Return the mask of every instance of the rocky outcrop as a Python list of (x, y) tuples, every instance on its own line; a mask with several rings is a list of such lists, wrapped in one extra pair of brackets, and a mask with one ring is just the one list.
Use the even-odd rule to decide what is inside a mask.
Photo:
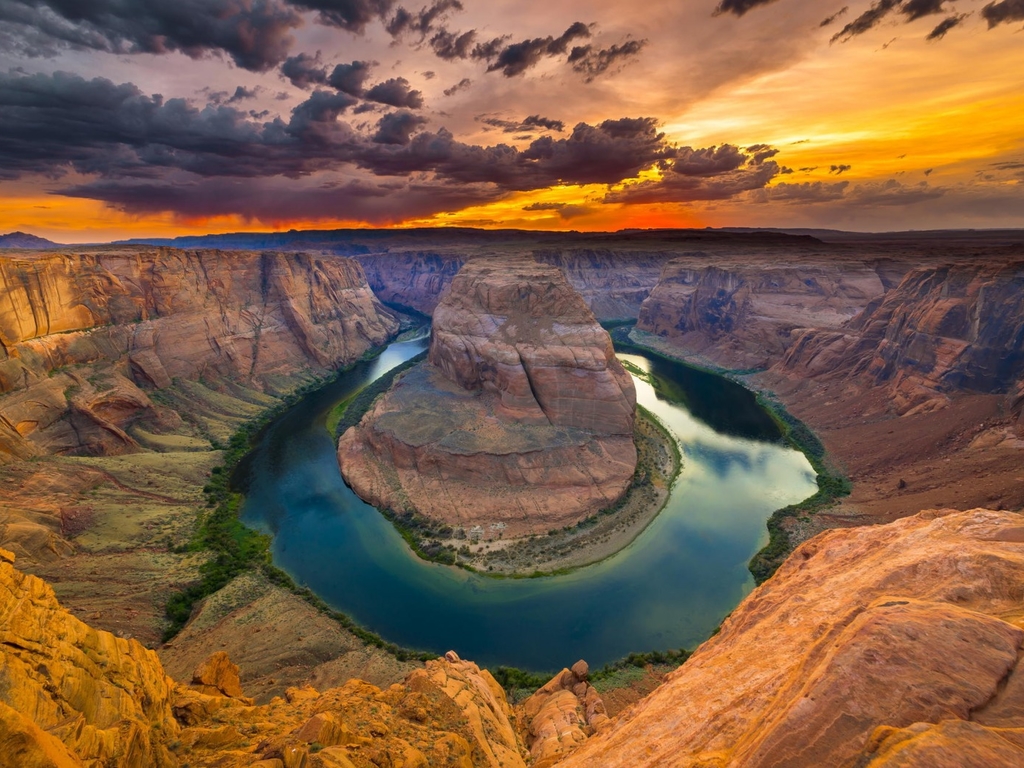
[(885, 292), (892, 266), (886, 263), (806, 258), (785, 260), (785, 256), (772, 257), (724, 258), (703, 254), (677, 258), (666, 265), (657, 284), (640, 309), (637, 329), (669, 339), (688, 351), (704, 354), (716, 363), (733, 368), (765, 368), (780, 360), (791, 344), (794, 331), (804, 328), (827, 329), (839, 328)]
[(809, 329), (800, 333), (778, 368), (780, 374), (807, 378), (844, 379), (889, 389), (897, 413), (906, 414), (944, 407), (949, 392), (1002, 393), (1015, 391), (1024, 372), (1024, 261), (1001, 264), (980, 263), (918, 268), (910, 272), (897, 287), (873, 301), (844, 327), (833, 330)]
[(589, 666), (581, 659), (570, 669), (564, 669), (522, 703), (523, 722), (527, 724), (526, 743), (533, 759), (532, 768), (549, 768), (578, 747), (590, 736), (608, 727), (611, 723), (602, 700), (596, 689), (588, 682)]
[(135, 642), (93, 629), (68, 614), (58, 603), (51, 588), (43, 581), (15, 570), (11, 553), (0, 550), (0, 739), (0, 754), (9, 766), (61, 766), (96, 765), (146, 768), (178, 765), (168, 746), (180, 730), (172, 715), (173, 682), (165, 674), (155, 653)]
[(620, 499), (631, 481), (636, 462), (633, 428), (635, 393), (631, 380), (614, 356), (610, 338), (558, 270), (529, 261), (512, 262), (476, 260), (464, 267), (435, 311), (429, 361), (407, 373), (339, 443), (339, 458), (345, 480), (367, 501), (403, 514), (415, 512), (449, 525), (462, 527), (475, 538), (525, 535), (573, 524)]
[(286, 696), (257, 707), (242, 694), (237, 669), (223, 653), (214, 653), (196, 672), (191, 686), (176, 684), (166, 676), (155, 653), (134, 642), (89, 627), (66, 613), (44, 581), (14, 569), (12, 554), (0, 549), (0, 764), (25, 768), (65, 768), (100, 765), (110, 768), (171, 768), (181, 765), (240, 768), (254, 765), (321, 768), (385, 765), (408, 768), (443, 765), (483, 768), (525, 768), (525, 752), (517, 733), (515, 717), (501, 688), (490, 674), (450, 653), (385, 690), (357, 680), (320, 692), (308, 687), (289, 689)]
[(358, 264), (346, 258), (160, 249), (124, 249), (80, 254), (65, 253), (0, 257), (0, 450), (7, 454), (54, 453), (117, 453), (138, 448), (127, 427), (141, 419), (158, 431), (176, 417), (150, 400), (149, 391), (167, 387), (176, 379), (228, 380), (273, 393), (288, 388), (310, 375), (352, 360), (395, 333), (399, 324), (372, 295)]
[(1024, 730), (1019, 719), (1024, 703), (1024, 670), (1019, 663), (1024, 639), (1021, 585), (1024, 581), (1024, 521), (1019, 514), (976, 510), (969, 512), (931, 511), (887, 525), (825, 532), (796, 550), (773, 578), (746, 598), (721, 627), (669, 681), (560, 764), (568, 768), (596, 765), (607, 767), (679, 766), (962, 765), (1011, 765), (1024, 758)]

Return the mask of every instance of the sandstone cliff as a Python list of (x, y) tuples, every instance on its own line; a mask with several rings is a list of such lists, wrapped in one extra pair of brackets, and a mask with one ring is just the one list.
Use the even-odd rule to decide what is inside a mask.
[(406, 374), (339, 443), (339, 458), (345, 479), (367, 501), (402, 513), (414, 511), (485, 537), (525, 535), (573, 524), (616, 501), (626, 491), (637, 462), (632, 433), (636, 395), (631, 380), (616, 359), (609, 336), (558, 270), (530, 261), (475, 261), (466, 264), (435, 311), (429, 362)]
[(0, 549), (0, 648), (4, 658), (0, 670), (0, 763), (26, 767), (100, 765), (161, 768), (178, 764), (167, 747), (180, 730), (171, 712), (173, 683), (164, 673), (156, 654), (133, 641), (92, 629), (63, 611), (46, 582), (15, 570), (12, 554)]
[(841, 327), (872, 301), (884, 295), (891, 268), (888, 263), (803, 257), (781, 254), (776, 257), (715, 257), (707, 255), (679, 257), (666, 265), (657, 284), (640, 309), (637, 329), (669, 339), (690, 352), (703, 353), (718, 364), (735, 368), (765, 368), (779, 360), (790, 346), (793, 331), (803, 328), (829, 329)]
[(138, 448), (127, 427), (142, 419), (157, 431), (175, 428), (175, 416), (149, 398), (150, 390), (169, 387), (174, 379), (239, 382), (272, 393), (355, 358), (396, 332), (397, 322), (374, 297), (358, 264), (346, 258), (160, 249), (125, 249), (78, 254), (64, 253), (0, 259), (0, 454), (63, 453), (116, 453)]
[(840, 329), (808, 328), (797, 335), (793, 345), (779, 365), (779, 372), (786, 375), (858, 380), (870, 386), (884, 387), (891, 393), (896, 411), (902, 414), (944, 406), (947, 392), (1000, 393), (1013, 392), (1024, 373), (1024, 261), (1001, 264), (959, 264), (914, 269), (892, 290), (872, 302)]
[(658, 766), (805, 766), (1014, 765), (1024, 761), (1024, 670), (1019, 663), (1024, 642), (1024, 521), (1017, 513), (930, 511), (884, 526), (828, 531), (797, 549), (772, 579), (749, 595), (724, 623), (720, 633), (706, 642), (665, 684), (560, 764), (569, 768), (598, 765), (604, 768)]
[(176, 684), (166, 676), (155, 653), (134, 642), (92, 629), (64, 611), (45, 582), (15, 570), (11, 553), (0, 552), (0, 765), (22, 768), (67, 768), (102, 765), (106, 768), (171, 768), (181, 765), (229, 768), (258, 765), (264, 768), (367, 768), (385, 765), (395, 768), (424, 768), (429, 765), (489, 768), (525, 768), (523, 748), (505, 694), (488, 672), (452, 654), (410, 674), (404, 682), (383, 690), (358, 680), (321, 692), (308, 687), (290, 689), (285, 696), (258, 707), (245, 697), (239, 683), (239, 669), (222, 653), (216, 653), (194, 671), (191, 685)]
[[(531, 253), (535, 261), (559, 268), (583, 298), (599, 320), (616, 320), (636, 318), (642, 303), (657, 283), (664, 264), (680, 252), (673, 250), (663, 251), (628, 248), (534, 248), (524, 247), (508, 251), (508, 259)], [(364, 268), (371, 288), (384, 301), (430, 315), (463, 265), (472, 259), (485, 258), (495, 253), (495, 249), (464, 249), (449, 251), (393, 251), (355, 256)]]

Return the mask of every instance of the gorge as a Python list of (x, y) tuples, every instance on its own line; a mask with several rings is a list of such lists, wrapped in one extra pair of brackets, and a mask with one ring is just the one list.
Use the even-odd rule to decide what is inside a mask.
[[(304, 255), (120, 247), (82, 251), (3, 254), (2, 383), (4, 510), (2, 523), (5, 680), (3, 746), (27, 765), (75, 765), (103, 759), (117, 765), (380, 765), (491, 765), (564, 760), (565, 765), (887, 765), (1016, 764), (1023, 748), (1019, 675), (1022, 564), (1020, 451), (1024, 445), (1020, 244), (1010, 234), (945, 239), (695, 232), (595, 236), (449, 235), (396, 234), (365, 249), (358, 233), (319, 244)], [(194, 582), (209, 554), (186, 547), (203, 521), (203, 487), (236, 429), (298, 387), (321, 378), (395, 336), (404, 310), (434, 311), (459, 269), (501, 249), (531, 252), (538, 262), (560, 269), (602, 320), (638, 319), (632, 342), (736, 377), (768, 401), (776, 399), (820, 434), (830, 461), (854, 482), (850, 497), (778, 518), (790, 555), (776, 574), (739, 604), (715, 635), (649, 697), (605, 722), (581, 676), (556, 675), (543, 703), (513, 708), (488, 674), (456, 656), (422, 665), (366, 642), (258, 564), (197, 604), (182, 634), (160, 647), (163, 603), (170, 591)], [(183, 683), (212, 652), (227, 648), (253, 705), (233, 686), (187, 690)], [(88, 653), (63, 655), (68, 683), (35, 709), (25, 707), (55, 669), (46, 638), (71, 632)], [(681, 539), (666, 536), (673, 518), (668, 507), (620, 558), (660, 567), (646, 541), (677, 555)], [(294, 574), (323, 542), (323, 518), (292, 541), (278, 528), (273, 554)], [(763, 462), (751, 494), (765, 497), (753, 529), (773, 510), (809, 496), (813, 486), (797, 484), (792, 497), (766, 495), (762, 482), (780, 470)], [(304, 499), (338, 494), (308, 474), (293, 475), (282, 496)], [(83, 693), (113, 674), (122, 683), (114, 707), (93, 707)], [(366, 539), (397, 553), (402, 541), (374, 511)], [(298, 443), (317, 433), (316, 467), (337, 466), (329, 434), (315, 422)], [(425, 590), (433, 572), (459, 574), (404, 553)], [(268, 438), (263, 469), (289, 464), (280, 442)], [(536, 649), (549, 639), (538, 625), (512, 641)], [(537, 669), (573, 663), (569, 642)], [(542, 580), (492, 582), (499, 589), (542, 589)], [(250, 485), (248, 497), (274, 509), (277, 497)], [(78, 620), (63, 610), (42, 582), (15, 569), (44, 576)], [(308, 411), (322, 414), (347, 394), (339, 390)], [(745, 563), (757, 540), (730, 561), (746, 581)], [(638, 400), (657, 407), (660, 400), (637, 380)], [(628, 359), (656, 374), (658, 357)], [(808, 467), (791, 464), (800, 484), (813, 479)], [(702, 464), (685, 454), (682, 481)], [(692, 403), (691, 414), (711, 413), (713, 404)], [(607, 650), (608, 661), (636, 647)]]

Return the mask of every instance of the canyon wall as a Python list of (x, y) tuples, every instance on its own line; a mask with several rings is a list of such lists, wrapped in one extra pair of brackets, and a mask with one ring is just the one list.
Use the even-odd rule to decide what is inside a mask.
[(668, 768), (688, 766), (857, 766), (1016, 765), (1024, 761), (1024, 670), (1020, 663), (1024, 634), (1024, 523), (1018, 513), (930, 511), (887, 525), (825, 532), (796, 550), (773, 577), (747, 597), (721, 626), (667, 682), (558, 765), (568, 768)]
[(401, 514), (414, 512), (459, 528), (478, 538), (527, 535), (572, 525), (619, 500), (631, 482), (637, 458), (633, 437), (635, 394), (632, 380), (615, 357), (610, 337), (558, 269), (529, 260), (477, 260), (466, 263), (436, 308), (428, 361), (406, 373), (339, 442), (339, 459), (345, 480), (366, 500)]
[(155, 430), (175, 428), (175, 415), (151, 400), (150, 392), (169, 387), (175, 379), (233, 382), (273, 394), (358, 357), (396, 332), (399, 323), (374, 297), (358, 264), (342, 257), (149, 249), (126, 249), (78, 254), (67, 253), (0, 257), (0, 454), (61, 453), (117, 453), (138, 448), (127, 427), (142, 418)]
[(706, 255), (677, 258), (666, 264), (658, 282), (639, 312), (637, 329), (665, 338), (692, 353), (703, 354), (718, 364), (732, 368), (766, 368), (779, 360), (792, 343), (792, 333), (801, 328), (831, 329), (840, 327), (885, 293), (894, 268), (887, 262), (825, 258), (761, 257), (741, 259)]
[[(513, 259), (530, 254), (536, 261), (559, 268), (600, 321), (635, 319), (642, 303), (657, 283), (664, 264), (679, 252), (672, 251), (619, 250), (604, 248), (525, 249), (519, 250), (506, 249), (508, 254), (498, 257)], [(496, 257), (495, 251), (454, 252), (393, 251), (354, 257), (364, 266), (371, 289), (385, 302), (410, 308), (427, 315), (431, 315), (440, 298), (462, 266), (471, 259)]]
[(894, 289), (872, 301), (860, 314), (838, 329), (809, 328), (796, 334), (792, 345), (778, 365), (778, 373), (801, 378), (856, 380), (889, 390), (897, 413), (907, 414), (944, 406), (947, 393), (1013, 393), (1024, 375), (1024, 260), (1002, 264), (982, 263), (919, 267), (911, 271)]

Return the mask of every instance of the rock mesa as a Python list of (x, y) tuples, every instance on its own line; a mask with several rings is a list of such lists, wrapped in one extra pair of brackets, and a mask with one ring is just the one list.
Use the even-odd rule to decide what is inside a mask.
[(536, 533), (575, 523), (618, 500), (631, 482), (637, 459), (632, 436), (636, 393), (630, 378), (615, 357), (610, 338), (558, 269), (530, 261), (474, 260), (462, 269), (436, 308), (428, 361), (408, 372), (339, 443), (339, 457), (345, 479), (366, 501), (401, 512), (416, 512), (485, 537)]

